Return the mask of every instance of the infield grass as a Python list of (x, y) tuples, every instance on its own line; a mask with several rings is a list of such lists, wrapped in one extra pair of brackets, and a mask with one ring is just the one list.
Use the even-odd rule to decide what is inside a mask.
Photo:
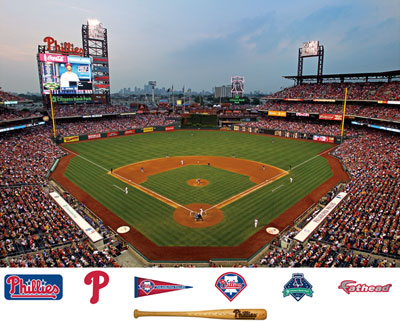
[[(174, 131), (176, 132), (152, 133), (69, 144), (65, 146), (85, 158), (75, 157), (70, 161), (66, 172), (66, 176), (119, 217), (140, 231), (157, 244), (163, 246), (227, 246), (239, 244), (256, 232), (254, 228), (254, 218), (258, 218), (260, 227), (270, 222), (320, 185), (332, 175), (328, 162), (324, 158), (316, 156), (331, 145), (235, 132), (211, 131)], [(288, 170), (291, 165), (293, 169), (290, 174), (222, 208), (224, 219), (213, 227), (192, 229), (176, 223), (172, 216), (174, 208), (132, 187), (127, 196), (123, 191), (126, 184), (107, 174), (107, 170), (145, 160), (167, 156), (196, 156), (201, 155), (234, 157), (260, 162)], [(164, 191), (174, 195), (172, 199), (182, 204), (198, 203), (202, 189), (181, 184), (187, 179), (196, 178), (198, 173), (191, 177), (190, 172), (200, 172), (212, 171), (211, 178), (227, 171), (205, 166), (186, 166), (179, 169), (182, 173), (165, 173), (151, 176), (160, 176), (142, 184), (150, 188), (158, 184), (157, 192)], [(215, 187), (215, 196), (207, 193), (201, 203), (214, 204), (225, 196), (235, 196), (237, 188), (229, 184), (230, 176), (224, 176), (228, 184)], [(254, 184), (245, 179), (235, 181), (244, 190)], [(160, 180), (165, 183), (165, 187), (160, 187)], [(289, 183), (289, 177), (293, 177), (293, 183)]]

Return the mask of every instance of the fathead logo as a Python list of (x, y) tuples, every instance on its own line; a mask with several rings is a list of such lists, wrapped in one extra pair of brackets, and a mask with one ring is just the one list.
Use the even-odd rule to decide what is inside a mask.
[(6, 275), (4, 283), (5, 287), (5, 298), (8, 300), (60, 300), (63, 295), (63, 280), (61, 275)]
[[(84, 280), (85, 284), (88, 285), (93, 284), (93, 292), (90, 301), (91, 304), (96, 304), (99, 300), (99, 290), (107, 286), (109, 282), (109, 277), (107, 273), (100, 271), (93, 271), (86, 275), (85, 279)], [(100, 284), (100, 278), (104, 279), (103, 280)]]
[(381, 285), (375, 285), (357, 284), (356, 281), (348, 280), (344, 280), (346, 281), (342, 281), (338, 287), (338, 289), (342, 289), (343, 290), (348, 294), (349, 294), (353, 292), (359, 293), (357, 292), (371, 292), (369, 293), (376, 292), (389, 292), (389, 291), (392, 286), (392, 284), (388, 284), (383, 286)]

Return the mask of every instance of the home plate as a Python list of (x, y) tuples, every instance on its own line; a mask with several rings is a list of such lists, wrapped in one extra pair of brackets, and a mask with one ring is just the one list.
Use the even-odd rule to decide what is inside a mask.
[(280, 231), (276, 228), (272, 227), (268, 227), (266, 230), (266, 232), (272, 235), (276, 235), (279, 234)]
[(130, 231), (130, 227), (128, 226), (122, 226), (118, 228), (117, 231), (117, 232), (121, 234), (126, 233)]

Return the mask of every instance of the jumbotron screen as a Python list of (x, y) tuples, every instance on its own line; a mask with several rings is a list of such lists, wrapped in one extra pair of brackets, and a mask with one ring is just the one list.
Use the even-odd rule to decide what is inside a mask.
[(41, 85), (43, 94), (50, 94), (50, 89), (52, 90), (52, 94), (93, 94), (92, 77), (92, 68), (91, 59), (87, 57), (75, 56), (69, 56), (53, 54), (46, 54), (40, 53), (39, 56), (40, 66), (40, 70), (42, 77), (42, 83)]

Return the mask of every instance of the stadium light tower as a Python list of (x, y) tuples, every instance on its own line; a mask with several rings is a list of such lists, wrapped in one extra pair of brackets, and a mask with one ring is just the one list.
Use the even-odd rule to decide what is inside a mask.
[(154, 91), (156, 85), (156, 81), (150, 81), (149, 80), (148, 85), (151, 86), (152, 90), (152, 100), (153, 106), (155, 106), (155, 102)]
[(302, 48), (299, 48), (298, 55), (298, 66), (297, 81), (297, 85), (302, 84), (303, 80), (302, 81), (303, 67), (303, 59), (309, 57), (318, 57), (317, 79), (317, 83), (320, 84), (322, 83), (323, 66), (324, 54), (324, 46), (319, 44), (319, 41), (310, 41), (302, 43)]
[(99, 21), (95, 19), (88, 19), (86, 25), (82, 25), (82, 41), (84, 53), (84, 56), (92, 58), (93, 76), (93, 92), (99, 94), (105, 95), (107, 103), (110, 103), (110, 84), (109, 69), (108, 46), (107, 29), (103, 27), (103, 24)]

